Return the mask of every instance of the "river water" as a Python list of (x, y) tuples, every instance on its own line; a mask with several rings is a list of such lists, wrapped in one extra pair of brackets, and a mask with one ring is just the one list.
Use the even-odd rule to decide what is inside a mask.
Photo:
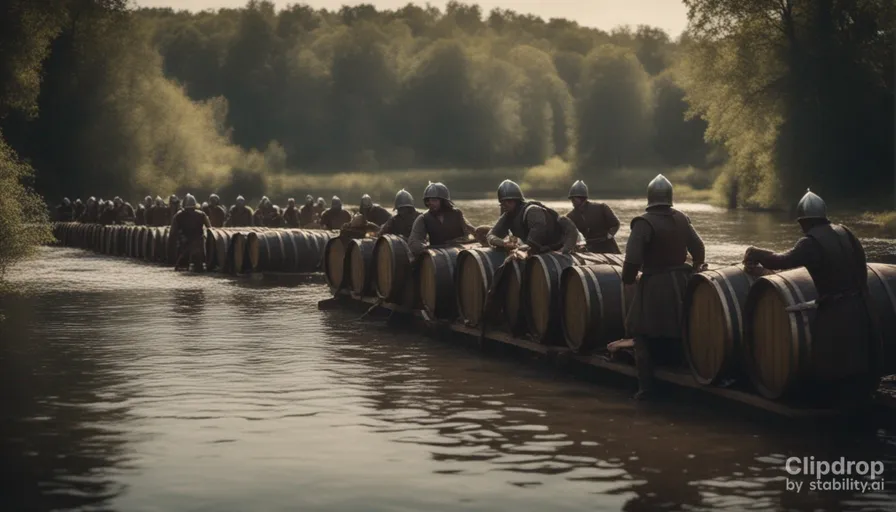
[[(349, 311), (318, 311), (315, 305), (329, 295), (319, 276), (273, 281), (175, 273), (169, 269), (67, 248), (43, 248), (37, 258), (17, 266), (8, 277), (20, 293), (1, 297), (0, 374), (3, 389), (0, 498), (4, 510), (244, 511), (251, 510), (403, 511), (730, 510), (892, 510), (896, 501), (896, 428), (857, 424), (828, 429), (823, 422), (791, 428), (750, 413), (741, 414), (693, 400), (644, 405), (630, 401), (634, 383), (594, 383), (559, 374), (549, 368), (429, 338), (412, 329), (391, 327)], [(736, 262), (749, 243), (784, 250), (799, 235), (794, 226), (771, 215), (719, 210), (703, 205), (682, 205), (704, 237), (710, 262)], [(885, 462), (885, 492), (788, 492), (787, 475), (783, 463), (789, 456)], [(893, 261), (895, 242), (858, 228), (872, 261)], [(493, 219), (498, 208), (493, 202), (459, 202), (476, 225)], [(611, 205), (626, 225), (642, 201), (612, 201)]]

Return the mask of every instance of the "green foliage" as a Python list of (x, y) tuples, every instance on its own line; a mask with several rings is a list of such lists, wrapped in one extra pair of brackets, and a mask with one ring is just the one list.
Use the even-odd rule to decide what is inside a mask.
[(34, 172), (28, 165), (20, 161), (15, 153), (5, 142), (0, 132), (0, 283), (10, 265), (32, 254), (38, 245), (49, 242), (52, 238), (47, 221), (47, 213), (42, 198), (25, 185)]

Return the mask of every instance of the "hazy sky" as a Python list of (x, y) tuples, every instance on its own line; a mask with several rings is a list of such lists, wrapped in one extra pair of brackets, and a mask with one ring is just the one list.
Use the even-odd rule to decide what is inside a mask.
[[(644, 24), (664, 28), (674, 39), (684, 30), (686, 23), (686, 8), (681, 0), (480, 0), (461, 3), (477, 3), (486, 14), (495, 7), (534, 14), (547, 19), (552, 17), (572, 19), (583, 25), (608, 30), (619, 25), (633, 25)], [(346, 0), (274, 0), (278, 7), (284, 7), (289, 4), (302, 3), (313, 7), (337, 10), (343, 5), (372, 4), (381, 9), (393, 9), (410, 3), (425, 4), (425, 2), (405, 0), (368, 0), (364, 1)], [(199, 10), (224, 7), (240, 7), (246, 5), (247, 0), (135, 0), (140, 6), (153, 7), (162, 6), (180, 9)], [(436, 0), (428, 3), (443, 9), (447, 1), (443, 0)]]

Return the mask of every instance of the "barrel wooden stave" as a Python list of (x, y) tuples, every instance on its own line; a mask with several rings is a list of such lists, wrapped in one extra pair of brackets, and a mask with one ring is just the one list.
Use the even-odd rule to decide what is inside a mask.
[(368, 238), (362, 239), (354, 239), (349, 243), (346, 256), (348, 280), (352, 294), (357, 297), (361, 297), (370, 296), (373, 292), (373, 277), (374, 273), (373, 262), (373, 253), (376, 239)]
[(329, 240), (324, 250), (323, 269), (326, 281), (332, 293), (336, 293), (346, 287), (346, 266), (345, 261), (346, 243), (346, 239), (339, 237), (335, 237)]
[(561, 316), (564, 338), (568, 346), (577, 353), (586, 354), (611, 342), (625, 337), (625, 318), (633, 296), (625, 293), (621, 267), (607, 264), (592, 264), (580, 266), (571, 266), (565, 269), (561, 276)]
[(457, 314), (457, 304), (455, 292), (455, 275), (456, 263), (459, 253), (469, 246), (449, 246), (445, 247), (429, 247), (420, 256), (420, 261), (417, 271), (418, 292), (425, 311), (436, 318), (454, 320)]
[(398, 304), (415, 310), (419, 305), (419, 295), (411, 262), (412, 255), (406, 241), (403, 237), (391, 234), (382, 236), (378, 239), (374, 247), (373, 264), (376, 274), (374, 279), (376, 295), (387, 303)]
[(489, 248), (471, 248), (460, 252), (457, 258), (456, 266), (455, 287), (457, 298), (457, 310), (462, 321), (469, 326), (477, 326), (482, 320), (487, 295), (494, 283), (495, 273), (508, 256), (507, 252), (501, 249)]

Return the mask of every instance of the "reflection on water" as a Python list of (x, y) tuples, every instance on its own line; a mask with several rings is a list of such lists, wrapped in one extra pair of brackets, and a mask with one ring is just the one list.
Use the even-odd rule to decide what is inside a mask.
[[(328, 295), (320, 280), (299, 279), (277, 283), (188, 274), (71, 249), (49, 248), (11, 273), (12, 282), (30, 293), (25, 297), (0, 297), (0, 308), (8, 320), (0, 326), (0, 380), (4, 394), (0, 499), (6, 511), (93, 508), (122, 510), (536, 510), (830, 510), (891, 508), (894, 495), (850, 492), (814, 494), (785, 492), (783, 464), (789, 455), (886, 461), (888, 487), (896, 486), (896, 437), (890, 429), (823, 429), (821, 424), (786, 429), (699, 403), (633, 404), (629, 388), (576, 381), (543, 368), (424, 338), (412, 330), (358, 320), (358, 312), (318, 311), (315, 304)], [(799, 232), (771, 216), (683, 206), (707, 239), (710, 258), (735, 261), (748, 243), (785, 249)], [(497, 206), (486, 201), (461, 204), (475, 224)], [(612, 203), (624, 224), (641, 207), (638, 201)]]

